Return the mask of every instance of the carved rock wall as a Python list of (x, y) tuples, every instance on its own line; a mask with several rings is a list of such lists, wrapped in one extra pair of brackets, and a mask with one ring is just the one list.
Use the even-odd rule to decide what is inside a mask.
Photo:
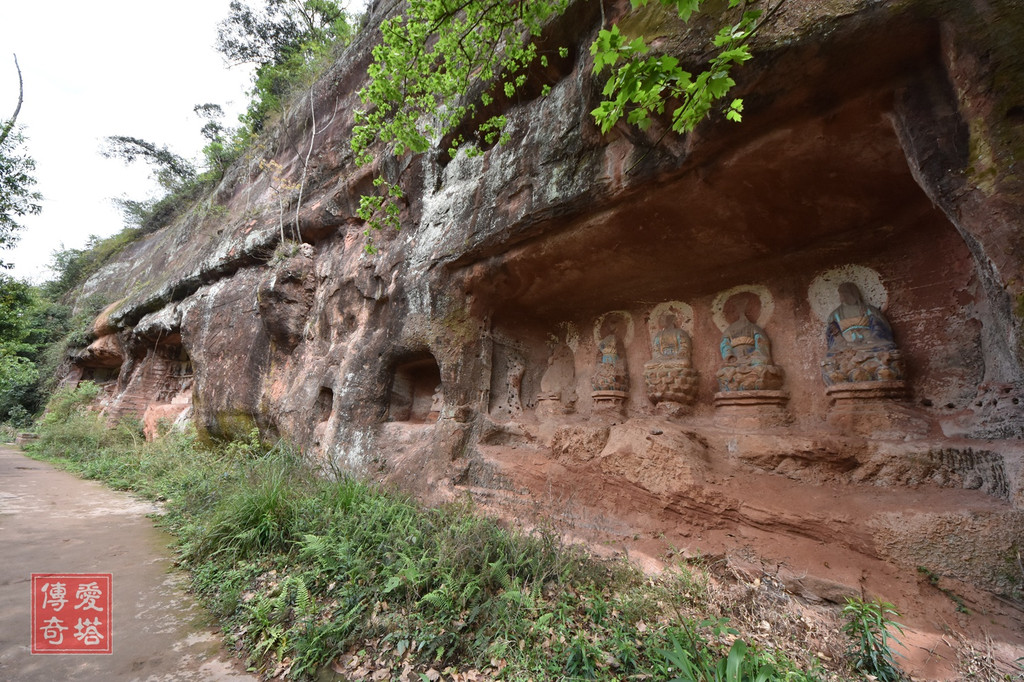
[[(508, 108), (513, 144), (471, 159), (433, 154), (380, 163), (380, 169), (407, 188), (402, 232), (373, 235), (380, 252), (370, 257), (354, 207), (370, 185), (369, 171), (353, 167), (346, 139), (374, 32), (369, 28), (314, 90), (317, 121), (333, 121), (317, 134), (299, 213), (303, 247), (277, 251), (279, 204), (270, 177), (253, 167), (238, 166), (210, 202), (228, 210), (197, 210), (175, 225), (134, 245), (84, 287), (117, 298), (98, 341), (78, 359), (77, 372), (120, 372), (109, 399), (112, 415), (189, 402), (196, 426), (213, 437), (260, 433), (288, 438), (316, 457), (440, 500), (466, 490), (504, 514), (556, 518), (583, 536), (618, 542), (641, 538), (639, 551), (660, 552), (654, 538), (703, 553), (756, 554), (787, 568), (792, 590), (809, 597), (866, 589), (882, 595), (913, 593), (918, 564), (966, 584), (1011, 595), (1024, 581), (1007, 568), (1024, 529), (1024, 427), (1020, 297), (1024, 192), (1014, 168), (1024, 153), (1024, 67), (1010, 46), (1024, 29), (1010, 2), (790, 1), (776, 24), (759, 37), (758, 57), (739, 74), (747, 105), (742, 126), (712, 120), (685, 139), (621, 127), (602, 138), (587, 115), (599, 96), (585, 47), (600, 21), (593, 3), (580, 3), (548, 38), (573, 37), (572, 57), (548, 75), (552, 94)], [(890, 323), (905, 376), (828, 389), (822, 375), (828, 318), (846, 281)], [(645, 376), (666, 311), (689, 339), (687, 352), (672, 361), (688, 386), (672, 400), (651, 401)], [(309, 100), (303, 100), (265, 140), (266, 155), (297, 179), (310, 141)], [(756, 350), (743, 371), (773, 379), (722, 388), (723, 336), (735, 347), (747, 335)], [(735, 331), (742, 306), (758, 334)], [(371, 11), (371, 28), (393, 7), (379, 2)], [(643, 25), (650, 9), (625, 18)], [(696, 48), (667, 39), (679, 53)]]

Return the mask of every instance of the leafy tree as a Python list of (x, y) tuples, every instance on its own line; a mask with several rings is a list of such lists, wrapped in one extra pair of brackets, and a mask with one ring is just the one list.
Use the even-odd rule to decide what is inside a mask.
[[(538, 59), (544, 64), (548, 55), (540, 55), (536, 40), (549, 20), (565, 11), (571, 0), (530, 0), (516, 3), (497, 0), (468, 0), (460, 3), (447, 0), (410, 0), (403, 13), (381, 23), (382, 42), (373, 49), (374, 61), (368, 70), (369, 82), (359, 93), (367, 108), (357, 114), (352, 144), (358, 165), (368, 164), (374, 157), (373, 146), (379, 141), (389, 146), (394, 156), (422, 152), (451, 131), (461, 122), (493, 102), (496, 95), (493, 85), (509, 98), (526, 83), (525, 69)], [(362, 197), (360, 216), (375, 226), (398, 227), (398, 207), (395, 199), (402, 197), (399, 186), (378, 176), (374, 183), (382, 189), (380, 194)], [(504, 116), (493, 115), (479, 128), (484, 142), (506, 141)], [(480, 81), (486, 90), (474, 98), (465, 97)], [(463, 140), (457, 139), (452, 142), (452, 153)]]
[[(525, 90), (528, 68), (535, 63), (546, 66), (555, 53), (542, 51), (538, 40), (545, 26), (566, 10), (573, 0), (409, 0), (402, 14), (381, 23), (382, 42), (374, 48), (368, 83), (359, 93), (366, 108), (358, 114), (352, 144), (358, 164), (371, 163), (379, 144), (395, 156), (422, 152), (450, 136), (467, 121), (483, 116), (471, 141), (455, 134), (448, 151), (454, 155), (460, 147), (471, 154), (479, 152), (479, 145), (508, 142), (505, 116), (488, 108), (499, 96), (511, 99)], [(615, 25), (602, 29), (592, 47), (595, 74), (609, 73), (601, 104), (592, 114), (604, 133), (625, 116), (628, 122), (645, 128), (672, 103), (671, 129), (679, 133), (691, 131), (734, 86), (731, 69), (751, 58), (748, 42), (763, 14), (750, 0), (729, 0), (731, 22), (711, 39), (712, 50), (703, 71), (695, 75), (684, 70), (676, 57), (654, 54), (642, 37), (628, 38)], [(396, 180), (376, 177), (377, 194), (361, 198), (360, 216), (375, 228), (399, 226), (398, 200), (403, 194)], [(702, 0), (656, 0), (686, 22), (701, 8)], [(743, 102), (735, 98), (727, 107), (727, 118), (739, 121)], [(648, 4), (648, 0), (631, 0), (634, 9)], [(557, 53), (564, 59), (568, 52), (562, 47)], [(773, 13), (785, 0), (777, 0)]]
[(220, 105), (212, 103), (196, 105), (192, 110), (201, 118), (207, 121), (201, 130), (201, 134), (207, 139), (211, 141), (217, 141), (222, 140), (225, 132), (225, 127), (219, 122), (225, 113)]
[(19, 422), (16, 426), (23, 426), (23, 414), (32, 412), (25, 405), (36, 402), (33, 398), (39, 377), (39, 373), (36, 364), (29, 359), (19, 354), (10, 344), (0, 342), (0, 423), (14, 419)]
[[(9, 119), (0, 123), (0, 249), (10, 248), (17, 240), (16, 231), (22, 227), (16, 219), (29, 215), (38, 214), (41, 210), (40, 201), (42, 196), (30, 188), (36, 183), (33, 173), (35, 169), (35, 161), (20, 149), (24, 142), (24, 137), (16, 123), (23, 101), (23, 81), (16, 55), (14, 59), (19, 81), (19, 94), (17, 104), (13, 114)], [(11, 264), (0, 261), (0, 268), (10, 268)]]
[(220, 120), (223, 116), (223, 110), (219, 104), (207, 103), (194, 106), (193, 111), (205, 122), (199, 132), (209, 141), (202, 150), (206, 168), (198, 168), (191, 162), (163, 146), (131, 136), (110, 136), (106, 138), (106, 146), (100, 153), (107, 158), (115, 158), (130, 163), (141, 160), (151, 164), (155, 178), (166, 192), (162, 198), (139, 201), (123, 197), (112, 200), (121, 211), (128, 230), (136, 230), (135, 237), (150, 233), (169, 223), (207, 188), (221, 179), (228, 166), (240, 155), (248, 136), (238, 134), (237, 130), (225, 127)]
[(66, 333), (70, 312), (67, 307), (48, 300), (39, 289), (22, 281), (0, 274), (0, 421), (12, 421), (17, 426), (24, 426), (25, 418), (38, 409), (42, 400), (39, 363), (46, 348)]
[(280, 109), (282, 98), (310, 72), (310, 66), (327, 54), (334, 43), (348, 43), (353, 33), (344, 9), (332, 0), (265, 0), (261, 6), (254, 7), (241, 0), (232, 0), (228, 16), (219, 26), (216, 47), (230, 64), (254, 64), (256, 68), (253, 99), (243, 121), (251, 134), (261, 131), (270, 113)]
[(86, 247), (82, 249), (70, 248), (65, 248), (62, 242), (52, 253), (49, 267), (56, 276), (43, 285), (47, 296), (55, 300), (59, 299), (74, 288), (85, 281), (92, 270), (89, 244), (94, 244), (99, 238), (95, 235), (90, 235)]
[(130, 229), (139, 229), (146, 234), (150, 230), (144, 230), (143, 226), (151, 222), (158, 200), (152, 199), (136, 200), (123, 196), (110, 199), (112, 203), (120, 210), (124, 225)]
[[(152, 232), (169, 223), (195, 194), (197, 183), (197, 170), (192, 163), (164, 147), (136, 137), (116, 135), (105, 138), (106, 144), (100, 154), (106, 158), (119, 159), (129, 164), (141, 159), (151, 165), (153, 177), (165, 191), (164, 196), (157, 199), (135, 200), (125, 197), (111, 200), (121, 211), (127, 230), (132, 230), (135, 237)], [(86, 275), (79, 278), (75, 264), (84, 266), (85, 258), (91, 250), (88, 245), (85, 250), (66, 249), (62, 247), (55, 255), (56, 271), (64, 273), (59, 279), (63, 280), (72, 279), (65, 282), (68, 288), (84, 280)], [(69, 261), (62, 264), (61, 259)]]
[(169, 150), (166, 146), (160, 147), (153, 143), (134, 137), (117, 135), (106, 137), (106, 146), (101, 153), (105, 158), (121, 159), (126, 163), (132, 163), (140, 159), (149, 163), (153, 166), (154, 177), (163, 188), (169, 191), (173, 191), (194, 180), (197, 173), (195, 166), (187, 160)]
[(20, 341), (25, 311), (32, 301), (30, 285), (0, 272), (0, 342)]
[(262, 7), (254, 8), (240, 0), (230, 2), (228, 17), (219, 24), (216, 48), (231, 64), (282, 64), (293, 51), (306, 44), (329, 43), (349, 33), (344, 11), (338, 4), (329, 0), (266, 0)]
[(201, 130), (201, 134), (209, 141), (204, 148), (203, 153), (208, 166), (208, 171), (221, 178), (227, 167), (237, 156), (232, 150), (229, 138), (233, 131), (225, 128), (220, 121), (224, 114), (222, 106), (211, 103), (195, 105), (193, 110), (198, 116), (206, 121)]
[[(624, 115), (630, 123), (645, 130), (650, 126), (652, 116), (663, 114), (669, 102), (678, 103), (671, 116), (671, 129), (679, 134), (691, 131), (709, 114), (715, 101), (724, 97), (735, 83), (731, 76), (732, 68), (752, 58), (748, 43), (763, 13), (758, 9), (747, 9), (750, 0), (729, 0), (730, 10), (742, 6), (744, 10), (736, 22), (723, 27), (711, 41), (715, 51), (702, 72), (695, 76), (682, 68), (678, 59), (669, 55), (652, 54), (642, 35), (631, 40), (614, 25), (609, 29), (602, 29), (591, 47), (595, 75), (608, 68), (610, 76), (602, 92), (605, 98), (597, 109), (591, 112), (603, 133), (607, 133)], [(699, 11), (701, 0), (657, 0), (663, 5), (673, 7), (684, 21), (689, 21), (694, 12)], [(741, 121), (742, 99), (733, 99), (726, 110), (728, 120)], [(647, 5), (649, 0), (631, 0), (634, 7)], [(779, 0), (772, 11), (777, 11), (783, 2)]]

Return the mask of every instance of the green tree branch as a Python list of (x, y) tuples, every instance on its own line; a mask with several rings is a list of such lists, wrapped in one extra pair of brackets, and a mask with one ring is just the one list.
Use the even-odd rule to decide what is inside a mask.
[[(359, 93), (365, 108), (357, 113), (351, 144), (359, 166), (374, 162), (379, 154), (402, 155), (427, 151), (492, 105), (496, 91), (511, 99), (525, 87), (527, 69), (536, 61), (547, 67), (547, 56), (539, 53), (537, 40), (546, 26), (569, 7), (571, 0), (520, 0), (511, 3), (488, 0), (463, 0), (451, 8), (445, 0), (410, 0), (402, 14), (382, 22), (380, 43), (374, 48), (368, 83)], [(731, 70), (751, 59), (749, 40), (760, 23), (763, 11), (751, 7), (753, 0), (729, 0), (728, 7), (739, 15), (710, 39), (713, 50), (700, 73), (687, 72), (675, 56), (654, 53), (643, 37), (627, 38), (615, 24), (606, 30), (603, 26), (591, 47), (594, 76), (610, 73), (602, 91), (604, 99), (591, 113), (604, 134), (622, 119), (644, 130), (671, 105), (671, 131), (682, 134), (693, 130), (734, 85)], [(368, 250), (374, 251), (369, 229), (399, 228), (402, 191), (397, 180), (377, 175), (374, 180), (377, 193), (361, 196), (359, 215), (367, 224)], [(481, 153), (479, 144), (507, 143), (506, 117), (499, 113), (486, 118), (474, 128), (473, 141), (456, 134), (448, 150), (453, 156), (461, 149), (471, 155)], [(687, 22), (701, 8), (702, 0), (656, 0)], [(742, 118), (743, 102), (737, 97), (726, 108), (726, 119), (739, 122)], [(646, 5), (649, 0), (631, 0), (634, 9)], [(786, 0), (778, 0), (771, 14)]]

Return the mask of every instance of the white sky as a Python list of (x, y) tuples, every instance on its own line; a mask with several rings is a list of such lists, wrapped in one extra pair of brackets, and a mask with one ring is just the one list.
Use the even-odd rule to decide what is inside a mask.
[(13, 57), (16, 52), (24, 80), (24, 103), (17, 122), (24, 127), (28, 153), (36, 160), (36, 189), (44, 195), (42, 214), (23, 218), (18, 247), (0, 253), (0, 260), (14, 263), (13, 275), (39, 282), (51, 275), (45, 267), (57, 247), (81, 248), (91, 234), (107, 236), (123, 229), (122, 216), (109, 199), (122, 196), (140, 200), (158, 193), (147, 165), (102, 158), (99, 153), (103, 138), (110, 135), (131, 135), (162, 145), (187, 158), (198, 160), (204, 141), (199, 132), (203, 122), (192, 112), (195, 104), (216, 103), (225, 108), (224, 124), (234, 125), (246, 105), (251, 72), (243, 67), (228, 68), (214, 48), (216, 25), (227, 15), (229, 0), (178, 0), (174, 2), (149, 2), (145, 0), (52, 0), (48, 2), (0, 0), (0, 120), (10, 117), (17, 102), (17, 78)]

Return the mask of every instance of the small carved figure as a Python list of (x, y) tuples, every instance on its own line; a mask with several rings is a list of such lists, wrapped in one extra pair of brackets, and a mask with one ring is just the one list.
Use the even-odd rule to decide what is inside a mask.
[(840, 383), (880, 381), (890, 382), (903, 380), (904, 368), (901, 354), (896, 345), (890, 323), (879, 309), (865, 302), (856, 284), (847, 281), (838, 286), (840, 305), (829, 314), (826, 330), (827, 353), (822, 365), (822, 372), (825, 383), (830, 386)]
[(539, 413), (547, 415), (563, 414), (572, 411), (576, 401), (574, 356), (572, 350), (564, 343), (560, 343), (552, 347), (547, 363), (547, 367), (540, 381), (540, 388), (536, 402)]
[(748, 318), (744, 299), (740, 299), (739, 317), (725, 329), (720, 345), (720, 352), (725, 364), (717, 372), (720, 392), (762, 390), (777, 390), (782, 387), (784, 374), (782, 368), (772, 364), (770, 340), (764, 330)]
[(432, 394), (430, 408), (427, 417), (427, 421), (434, 421), (439, 418), (444, 406), (444, 400), (443, 385), (439, 383), (435, 388)]
[(598, 411), (619, 411), (623, 409), (629, 393), (629, 380), (627, 366), (623, 351), (624, 345), (630, 343), (632, 332), (632, 319), (629, 313), (622, 311), (614, 311), (601, 317), (594, 327), (594, 338), (598, 352), (598, 363), (594, 369), (591, 381), (593, 406)]
[(602, 337), (598, 344), (599, 358), (599, 363), (595, 369), (592, 384), (593, 391), (617, 391), (624, 392), (628, 391), (628, 377), (625, 366), (625, 361), (620, 356), (618, 338), (613, 331)]
[(864, 302), (857, 285), (848, 281), (837, 286), (841, 304), (830, 314), (826, 335), (829, 349), (854, 348), (865, 348), (896, 347), (891, 326), (885, 316), (879, 309)]
[(618, 360), (618, 341), (613, 332), (603, 337), (599, 343), (599, 353), (601, 356), (601, 362), (605, 364), (615, 364)]
[(678, 326), (676, 316), (669, 312), (662, 315), (660, 319), (660, 329), (651, 334), (652, 358), (644, 367), (645, 382), (649, 399), (654, 403), (667, 402), (690, 404), (695, 400), (698, 386), (698, 376), (691, 366), (691, 355), (692, 343), (689, 334)]
[(687, 332), (677, 326), (676, 316), (671, 313), (666, 313), (661, 316), (661, 329), (652, 336), (652, 345), (655, 356), (651, 359), (664, 360), (673, 360), (677, 359), (685, 362), (689, 367), (691, 352), (691, 339)]

